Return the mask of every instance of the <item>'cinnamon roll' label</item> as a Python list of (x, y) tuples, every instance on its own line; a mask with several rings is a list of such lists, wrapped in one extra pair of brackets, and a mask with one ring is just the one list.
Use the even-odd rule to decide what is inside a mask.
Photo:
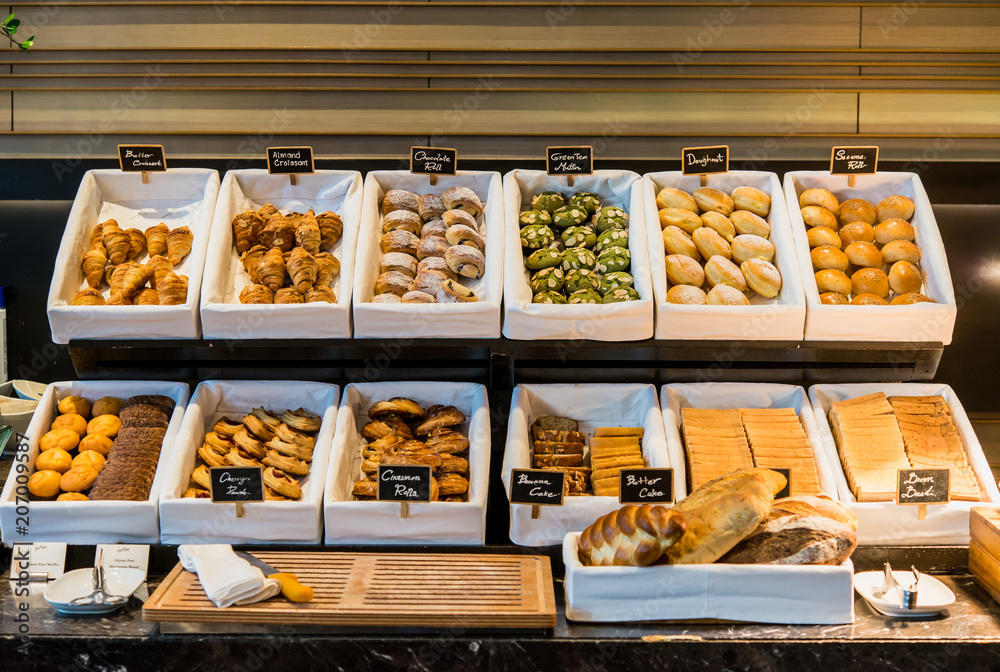
[(383, 501), (389, 501), (426, 502), (431, 501), (432, 479), (430, 466), (422, 465), (392, 465), (380, 464), (378, 468), (378, 500)]

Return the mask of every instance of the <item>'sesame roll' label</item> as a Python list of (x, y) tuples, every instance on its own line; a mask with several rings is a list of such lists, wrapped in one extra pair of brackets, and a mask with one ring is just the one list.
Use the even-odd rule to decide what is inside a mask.
[(831, 163), (830, 170), (831, 174), (875, 174), (877, 170), (879, 148), (875, 146), (845, 146), (841, 147), (833, 147), (831, 153)]

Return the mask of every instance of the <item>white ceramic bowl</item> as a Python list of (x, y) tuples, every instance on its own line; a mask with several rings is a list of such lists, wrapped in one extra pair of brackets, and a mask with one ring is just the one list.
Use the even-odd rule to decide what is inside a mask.
[[(69, 613), (107, 613), (120, 608), (122, 604), (110, 605), (105, 604), (89, 605), (71, 605), (72, 600), (90, 595), (93, 591), (93, 568), (83, 568), (68, 572), (48, 586), (43, 597), (60, 612)], [(121, 568), (105, 568), (105, 591), (112, 595), (121, 595), (127, 599), (143, 584), (146, 578), (142, 570)]]
[(18, 398), (30, 400), (40, 400), (47, 387), (47, 384), (21, 379), (16, 379), (11, 381), (13, 389)]

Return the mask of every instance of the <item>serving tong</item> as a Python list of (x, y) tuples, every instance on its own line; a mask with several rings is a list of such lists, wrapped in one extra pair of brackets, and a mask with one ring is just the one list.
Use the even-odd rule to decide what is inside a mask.
[(872, 594), (878, 599), (885, 599), (885, 597), (891, 590), (896, 590), (899, 596), (901, 609), (913, 609), (916, 607), (920, 574), (912, 564), (911, 569), (914, 579), (914, 583), (908, 588), (904, 588), (894, 577), (890, 563), (887, 561), (884, 565), (884, 579), (881, 587), (875, 589)]
[(92, 578), (94, 591), (91, 594), (73, 599), (69, 603), (74, 606), (95, 606), (100, 605), (119, 606), (125, 604), (127, 598), (121, 595), (115, 595), (111, 594), (106, 591), (106, 578), (105, 571), (103, 567), (103, 550), (98, 557), (98, 561), (93, 570)]

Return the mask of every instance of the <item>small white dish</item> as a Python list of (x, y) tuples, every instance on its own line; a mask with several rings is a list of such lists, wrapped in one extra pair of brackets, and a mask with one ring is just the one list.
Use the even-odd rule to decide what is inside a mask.
[(16, 379), (11, 381), (13, 389), (18, 398), (28, 400), (40, 400), (47, 387), (47, 384), (21, 379)]
[[(855, 574), (854, 579), (855, 589), (875, 610), (885, 615), (900, 618), (916, 618), (929, 616), (939, 613), (955, 602), (955, 594), (945, 585), (933, 576), (920, 573), (916, 608), (904, 609), (901, 605), (900, 589), (890, 589), (884, 597), (876, 597), (875, 593), (881, 589), (885, 576), (883, 571), (869, 571)], [(909, 571), (893, 571), (892, 574), (901, 586), (910, 586), (913, 582), (913, 574)]]
[[(72, 600), (90, 595), (93, 591), (93, 568), (83, 568), (68, 572), (48, 586), (43, 597), (60, 612), (76, 614), (92, 614), (109, 613), (120, 608), (123, 604), (72, 605)], [(144, 582), (146, 578), (145, 573), (138, 569), (110, 568), (105, 567), (106, 592), (113, 595), (120, 595), (128, 599)]]

